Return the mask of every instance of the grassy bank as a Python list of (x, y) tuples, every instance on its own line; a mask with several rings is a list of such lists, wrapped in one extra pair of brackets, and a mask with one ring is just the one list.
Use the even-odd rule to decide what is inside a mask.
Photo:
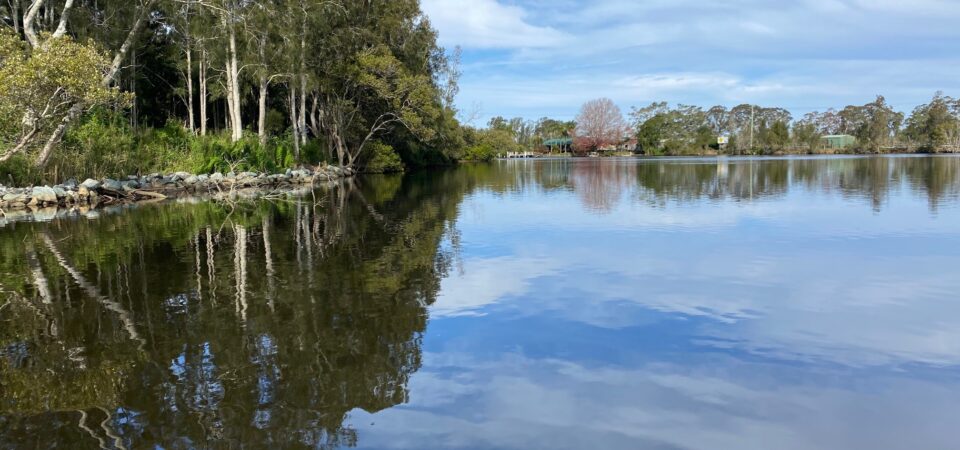
[(164, 127), (134, 129), (121, 117), (111, 118), (105, 114), (97, 114), (89, 117), (67, 135), (60, 149), (45, 169), (37, 169), (29, 156), (20, 155), (0, 165), (0, 183), (14, 186), (57, 183), (67, 179), (118, 177), (134, 174), (185, 172), (202, 173), (237, 171), (252, 171), (273, 173), (302, 164), (326, 163), (328, 159), (320, 142), (313, 141), (302, 147), (299, 161), (295, 156), (290, 136), (273, 138), (263, 147), (255, 135), (245, 135), (242, 140), (233, 143), (227, 135), (195, 136), (179, 124), (171, 123)]

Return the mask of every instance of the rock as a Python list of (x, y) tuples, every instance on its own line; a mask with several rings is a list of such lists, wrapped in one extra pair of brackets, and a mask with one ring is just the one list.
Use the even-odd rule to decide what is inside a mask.
[(216, 172), (210, 176), (210, 180), (214, 182), (220, 182), (224, 179), (224, 175), (220, 172)]
[(126, 180), (132, 181), (136, 181), (139, 180), (139, 177), (134, 175), (128, 175), (126, 178)]
[(123, 192), (123, 185), (119, 182), (115, 180), (109, 179), (105, 179), (103, 182), (101, 187), (105, 190), (115, 192)]
[(199, 183), (199, 177), (192, 175), (188, 177), (184, 180), (184, 184), (191, 186), (195, 185)]
[(52, 188), (44, 186), (45, 187), (34, 187), (32, 190), (31, 195), (32, 201), (29, 203), (37, 205), (47, 203), (54, 204), (58, 203), (57, 192)]
[(168, 177), (164, 177), (154, 181), (152, 184), (155, 186), (164, 187), (168, 187), (171, 185), (177, 185), (178, 182), (182, 180), (176, 175), (173, 175)]
[(126, 181), (121, 183), (123, 191), (126, 192), (131, 192), (136, 190), (140, 188), (139, 182), (138, 184), (136, 181)]
[(60, 187), (54, 187), (53, 190), (57, 199), (59, 200), (61, 199), (65, 199), (67, 196), (67, 191), (64, 189)]
[(69, 179), (65, 182), (63, 184), (64, 189), (69, 190), (76, 190), (79, 184), (77, 180), (73, 178)]
[(9, 203), (25, 203), (28, 197), (25, 194), (11, 191), (12, 192), (8, 192), (2, 196), (2, 200)]
[(85, 188), (89, 191), (97, 191), (101, 187), (101, 183), (96, 180), (90, 179), (86, 179), (82, 184), (81, 182), (81, 186)]
[(204, 183), (204, 182), (208, 181), (210, 177), (209, 176), (205, 174), (202, 174), (197, 176), (198, 182)]
[(191, 176), (192, 176), (192, 174), (185, 172), (176, 172), (169, 177), (172, 181), (177, 182), (185, 180)]
[(228, 179), (232, 180), (237, 178), (236, 174), (234, 172), (230, 172), (226, 174), (226, 179)]

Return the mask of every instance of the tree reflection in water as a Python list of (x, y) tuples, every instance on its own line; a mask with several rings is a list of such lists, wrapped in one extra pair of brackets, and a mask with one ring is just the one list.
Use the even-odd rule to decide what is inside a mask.
[(443, 177), (382, 177), (323, 191), (294, 202), (240, 204), (233, 208), (209, 203), (143, 207), (124, 215), (107, 215), (95, 221), (66, 220), (48, 224), (20, 223), (8, 226), (0, 239), (3, 251), (0, 281), (4, 302), (0, 332), (2, 385), (0, 439), (4, 447), (49, 447), (59, 444), (128, 447), (150, 446), (185, 447), (239, 444), (277, 448), (353, 446), (359, 437), (341, 424), (354, 408), (375, 412), (407, 401), (407, 380), (421, 366), (421, 334), (426, 330), (427, 306), (433, 303), (451, 258), (439, 247), (460, 202), (455, 194), (442, 199), (431, 194), (445, 189)]
[(748, 202), (783, 197), (796, 190), (842, 196), (876, 210), (882, 209), (892, 191), (905, 190), (927, 197), (931, 211), (960, 197), (960, 158), (869, 158), (526, 161), (504, 162), (396, 177), (372, 177), (312, 193), (293, 201), (258, 201), (235, 205), (178, 203), (137, 208), (122, 214), (105, 214), (96, 220), (58, 220), (51, 223), (7, 223), (0, 228), (0, 434), (0, 447), (148, 447), (155, 444), (170, 448), (248, 446), (282, 448), (330, 448), (355, 445), (362, 437), (342, 424), (351, 410), (379, 411), (407, 402), (409, 378), (420, 368), (422, 337), (442, 280), (456, 261), (459, 236), (454, 226), (464, 196), (477, 193), (502, 194), (527, 190), (573, 194), (584, 208), (569, 214), (609, 214), (623, 201), (655, 209), (714, 199)]

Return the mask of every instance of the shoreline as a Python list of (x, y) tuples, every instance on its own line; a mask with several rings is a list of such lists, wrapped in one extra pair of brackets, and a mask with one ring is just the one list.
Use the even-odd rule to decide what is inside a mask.
[(643, 159), (672, 158), (707, 158), (728, 157), (735, 158), (739, 157), (746, 158), (768, 158), (772, 159), (790, 157), (872, 157), (895, 156), (916, 156), (920, 157), (931, 156), (955, 156), (960, 155), (960, 151), (941, 151), (939, 152), (889, 152), (877, 153), (841, 152), (831, 153), (822, 152), (814, 153), (795, 153), (781, 152), (766, 154), (734, 154), (711, 152), (698, 153), (653, 155), (637, 153), (626, 154), (626, 151), (620, 154), (591, 156), (583, 156), (568, 154), (542, 154), (526, 157), (499, 157), (492, 159), (500, 161), (542, 159), (581, 159), (585, 160), (598, 159), (630, 158)]
[(0, 186), (0, 217), (31, 215), (43, 210), (54, 210), (54, 216), (60, 210), (85, 212), (111, 206), (161, 201), (195, 195), (229, 195), (241, 190), (250, 191), (288, 190), (321, 182), (337, 181), (358, 174), (354, 169), (329, 166), (315, 168), (287, 169), (284, 173), (270, 174), (255, 172), (199, 174), (180, 172), (165, 175), (157, 173), (144, 176), (131, 175), (121, 180), (106, 178), (101, 180), (87, 179), (80, 183), (72, 179), (54, 186), (32, 186), (17, 188)]

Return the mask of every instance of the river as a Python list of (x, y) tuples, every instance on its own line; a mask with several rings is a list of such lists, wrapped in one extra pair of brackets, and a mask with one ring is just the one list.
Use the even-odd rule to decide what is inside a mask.
[(225, 203), (188, 200), (102, 211), (44, 222), (18, 221), (0, 225), (0, 448), (168, 448), (575, 449), (954, 449), (960, 435), (960, 188), (960, 157), (875, 157), (517, 160), (392, 176), (364, 176), (299, 197)]

